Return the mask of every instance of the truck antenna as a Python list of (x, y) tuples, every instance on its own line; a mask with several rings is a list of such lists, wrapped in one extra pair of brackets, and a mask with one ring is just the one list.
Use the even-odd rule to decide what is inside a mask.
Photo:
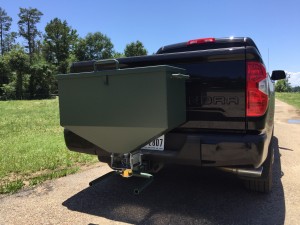
[(268, 71), (270, 74), (269, 67), (269, 47), (268, 50)]

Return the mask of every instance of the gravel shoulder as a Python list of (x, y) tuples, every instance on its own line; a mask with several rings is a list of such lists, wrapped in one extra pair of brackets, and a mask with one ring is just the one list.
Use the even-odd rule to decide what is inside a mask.
[(138, 224), (269, 224), (298, 224), (300, 220), (300, 180), (298, 179), (300, 170), (300, 124), (288, 124), (288, 119), (300, 119), (300, 111), (276, 99), (276, 104), (274, 149), (275, 153), (274, 188), (270, 194), (266, 195), (250, 192), (244, 189), (242, 184), (235, 176), (212, 169), (206, 168), (200, 169), (188, 167), (169, 166), (156, 175), (154, 181), (139, 197), (132, 194), (133, 189), (143, 182), (140, 178), (124, 179), (118, 176), (112, 176), (89, 188), (89, 182), (111, 171), (106, 165), (99, 163), (99, 166), (79, 173), (47, 182), (32, 189), (22, 191), (13, 195), (0, 196), (0, 225), (15, 224)]

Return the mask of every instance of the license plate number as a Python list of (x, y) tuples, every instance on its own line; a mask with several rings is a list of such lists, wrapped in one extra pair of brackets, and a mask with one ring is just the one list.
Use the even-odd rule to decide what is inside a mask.
[(164, 135), (152, 141), (141, 149), (150, 150), (156, 150), (163, 151), (164, 149), (164, 139), (165, 141)]

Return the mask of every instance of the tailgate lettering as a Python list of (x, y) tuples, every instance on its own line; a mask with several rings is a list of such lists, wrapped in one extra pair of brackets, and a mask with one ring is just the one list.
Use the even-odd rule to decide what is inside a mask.
[(188, 105), (191, 106), (211, 105), (238, 105), (239, 103), (239, 98), (236, 96), (231, 96), (227, 97), (221, 96), (189, 96), (188, 99)]

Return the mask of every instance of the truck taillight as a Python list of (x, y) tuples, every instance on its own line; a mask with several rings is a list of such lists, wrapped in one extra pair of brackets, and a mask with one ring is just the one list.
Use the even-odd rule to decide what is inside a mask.
[(254, 116), (255, 117), (264, 115), (267, 109), (268, 105), (268, 84), (266, 70), (263, 64), (262, 64), (258, 62), (247, 62), (247, 81), (246, 100), (247, 104), (246, 109), (246, 116), (252, 117)]
[(187, 44), (188, 45), (199, 44), (210, 43), (215, 42), (215, 38), (200, 38), (202, 39), (197, 39), (188, 41)]

